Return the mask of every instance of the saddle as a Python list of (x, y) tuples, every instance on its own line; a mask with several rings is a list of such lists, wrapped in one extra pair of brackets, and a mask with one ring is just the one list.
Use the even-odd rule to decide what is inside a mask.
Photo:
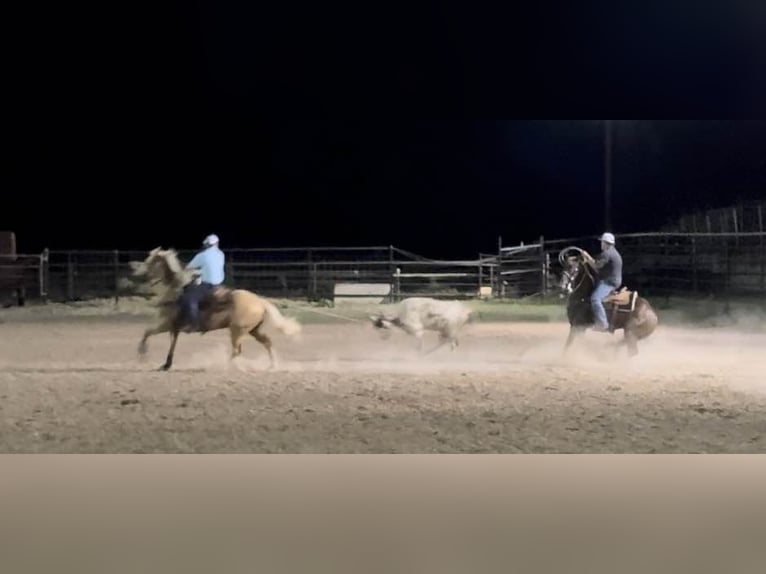
[(212, 313), (223, 310), (232, 303), (232, 289), (224, 286), (218, 286), (209, 294), (200, 301), (199, 308), (200, 312), (205, 314)]
[(625, 286), (622, 289), (614, 291), (604, 299), (604, 304), (610, 304), (621, 312), (630, 312), (634, 310), (636, 301), (638, 296), (638, 292), (629, 290)]
[(605, 306), (611, 311), (608, 318), (609, 324), (609, 332), (613, 333), (616, 329), (616, 320), (618, 313), (629, 313), (633, 311), (638, 297), (638, 292), (628, 290), (625, 286), (622, 289), (614, 291), (604, 299)]
[[(200, 329), (197, 331), (203, 334), (209, 330), (209, 321), (214, 314), (224, 311), (233, 303), (232, 291), (234, 290), (226, 287), (220, 286), (214, 289), (199, 301), (199, 311)], [(187, 333), (196, 332), (188, 325), (186, 320), (182, 318), (182, 330)]]

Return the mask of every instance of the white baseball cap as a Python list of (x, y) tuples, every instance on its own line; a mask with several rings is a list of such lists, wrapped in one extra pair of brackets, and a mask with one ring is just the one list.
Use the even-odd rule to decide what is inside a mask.
[(611, 233), (606, 232), (601, 236), (600, 240), (609, 244), (614, 245), (615, 243), (615, 238), (613, 234)]
[(217, 235), (213, 234), (211, 234), (206, 237), (203, 242), (203, 245), (209, 246), (216, 245), (219, 243), (219, 239)]

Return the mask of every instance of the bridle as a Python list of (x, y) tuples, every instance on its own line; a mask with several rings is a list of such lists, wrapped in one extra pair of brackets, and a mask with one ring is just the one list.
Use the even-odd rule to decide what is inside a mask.
[(569, 270), (570, 265), (567, 259), (569, 251), (575, 251), (582, 258), (583, 250), (575, 246), (571, 246), (563, 249), (559, 254), (559, 259), (562, 269), (562, 276), (566, 277), (566, 283), (564, 289), (570, 295), (578, 291), (584, 283), (586, 276), (593, 282), (594, 278), (590, 271), (589, 267), (584, 260), (578, 265), (578, 271), (581, 266), (584, 270), (584, 273), (579, 273), (580, 278), (576, 286), (572, 288), (572, 284), (575, 280), (578, 274), (577, 272), (571, 273)]

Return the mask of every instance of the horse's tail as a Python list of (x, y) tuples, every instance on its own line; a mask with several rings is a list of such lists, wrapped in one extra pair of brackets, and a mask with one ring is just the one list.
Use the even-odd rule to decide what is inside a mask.
[(297, 320), (283, 316), (275, 305), (267, 300), (262, 300), (266, 310), (266, 317), (268, 322), (281, 332), (288, 336), (294, 336), (300, 333), (302, 329), (301, 325)]

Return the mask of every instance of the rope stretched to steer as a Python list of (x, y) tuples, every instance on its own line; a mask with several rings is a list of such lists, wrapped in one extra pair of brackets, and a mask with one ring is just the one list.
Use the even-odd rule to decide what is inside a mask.
[(310, 307), (303, 307), (288, 305), (285, 306), (288, 308), (298, 309), (302, 311), (307, 311), (315, 313), (321, 315), (343, 319), (350, 322), (360, 323), (364, 323), (365, 321), (338, 314), (325, 311), (321, 311)]

